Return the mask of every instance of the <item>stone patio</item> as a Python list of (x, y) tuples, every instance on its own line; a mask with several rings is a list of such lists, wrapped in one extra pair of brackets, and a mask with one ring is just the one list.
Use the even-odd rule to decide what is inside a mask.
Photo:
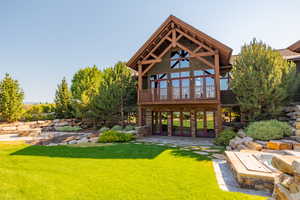
[(167, 136), (149, 136), (145, 137), (139, 138), (135, 141), (140, 142), (144, 142), (162, 144), (166, 144), (175, 145), (180, 147), (195, 146), (206, 146), (208, 147), (213, 146), (213, 139), (211, 138), (199, 138), (185, 137)]

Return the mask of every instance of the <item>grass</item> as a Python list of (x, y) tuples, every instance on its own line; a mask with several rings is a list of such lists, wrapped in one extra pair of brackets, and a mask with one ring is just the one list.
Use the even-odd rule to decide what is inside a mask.
[(198, 199), (205, 200), (261, 200), (265, 198), (238, 193), (227, 192), (220, 190), (217, 184), (213, 170), (212, 162), (206, 157), (202, 156), (186, 151), (182, 151), (178, 149), (161, 146), (138, 144), (118, 144), (91, 146), (53, 146), (49, 147), (43, 146), (30, 146), (18, 143), (0, 143), (0, 200), (95, 200), (140, 200), (173, 200), (177, 199), (182, 200), (194, 200)]

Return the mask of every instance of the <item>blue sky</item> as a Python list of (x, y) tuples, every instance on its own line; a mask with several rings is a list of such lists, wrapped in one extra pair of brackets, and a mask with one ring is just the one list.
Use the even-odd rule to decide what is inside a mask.
[(234, 54), (238, 53), (241, 45), (255, 37), (264, 41), (275, 48), (285, 48), (300, 39), (300, 28), (299, 24), (300, 14), (299, 10), (300, 0), (248, 0), (190, 0), (186, 1), (168, 0), (114, 0), (108, 1), (92, 0), (25, 0), (0, 0), (0, 79), (7, 73), (12, 74), (14, 78), (18, 79), (25, 92), (25, 101), (42, 102), (46, 101), (52, 102), (57, 85), (64, 76), (70, 81), (74, 73), (80, 68), (96, 64), (100, 68), (111, 66), (118, 61), (127, 61), (135, 52), (170, 14), (174, 15), (234, 49)]

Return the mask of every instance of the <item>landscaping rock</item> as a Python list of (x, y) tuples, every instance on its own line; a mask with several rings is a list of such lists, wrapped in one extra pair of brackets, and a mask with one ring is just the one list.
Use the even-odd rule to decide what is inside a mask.
[(247, 137), (246, 136), (246, 132), (245, 134), (244, 130), (240, 129), (237, 133), (237, 135), (241, 138)]
[(209, 153), (200, 151), (194, 151), (194, 153), (201, 155), (209, 155)]
[(298, 160), (294, 160), (292, 164), (293, 169), (296, 174), (299, 175), (300, 175), (300, 157)]
[(300, 151), (300, 143), (295, 143), (297, 144), (293, 144), (293, 150), (298, 151)]
[(293, 145), (290, 143), (279, 141), (272, 140), (267, 143), (267, 147), (268, 149), (277, 150), (291, 150), (293, 149)]
[(225, 155), (221, 154), (212, 154), (212, 157), (218, 159), (222, 160), (226, 160), (226, 159)]
[(246, 145), (249, 149), (253, 150), (260, 151), (264, 148), (263, 147), (262, 145), (255, 142), (247, 142)]
[(295, 159), (297, 159), (297, 157), (293, 156), (289, 156), (277, 155), (279, 156), (274, 156), (272, 159), (272, 165), (277, 169), (280, 171), (291, 175), (295, 173), (295, 172), (294, 168), (292, 164)]

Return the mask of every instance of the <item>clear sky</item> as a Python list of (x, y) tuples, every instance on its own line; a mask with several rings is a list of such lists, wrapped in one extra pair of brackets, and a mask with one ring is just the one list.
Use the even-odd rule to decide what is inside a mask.
[(300, 39), (300, 0), (206, 0), (189, 0), (185, 1), (179, 0), (94, 0), (0, 0), (0, 79), (7, 73), (12, 74), (14, 78), (18, 79), (25, 93), (25, 101), (36, 102), (52, 101), (57, 85), (64, 76), (70, 81), (74, 73), (80, 68), (96, 64), (100, 68), (111, 66), (118, 61), (127, 61), (135, 52), (170, 14), (174, 15), (234, 49), (234, 54), (238, 53), (242, 44), (249, 41), (254, 37), (267, 43), (275, 48), (285, 48)]

